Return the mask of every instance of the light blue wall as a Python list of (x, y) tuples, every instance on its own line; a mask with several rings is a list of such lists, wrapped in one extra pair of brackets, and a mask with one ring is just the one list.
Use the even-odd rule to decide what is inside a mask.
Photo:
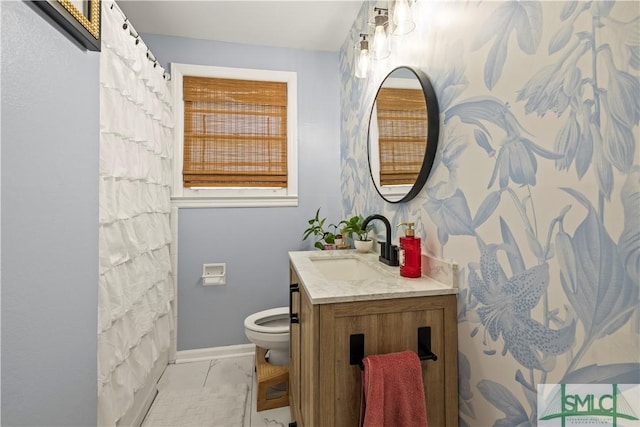
[[(638, 329), (640, 269), (640, 100), (638, 18), (638, 1), (499, 1), (418, 2), (416, 31), (400, 39), (395, 38), (391, 58), (377, 63), (371, 76), (365, 80), (353, 78), (353, 44), (373, 13), (373, 3), (365, 6), (341, 52), (342, 140), (342, 194), (345, 213), (384, 213), (395, 223), (416, 220), (416, 234), (423, 239), (423, 252), (457, 261), (461, 270), (459, 304), (460, 426), (536, 426), (536, 386), (546, 383), (640, 383), (640, 335)], [(421, 68), (432, 79), (441, 109), (440, 143), (435, 166), (425, 188), (413, 201), (400, 205), (383, 204), (362, 164), (366, 161), (366, 125), (376, 88), (387, 73), (399, 64)]]
[(81, 50), (32, 8), (21, 2), (3, 2), (1, 12), (2, 178), (2, 420), (2, 425), (95, 426), (97, 397), (96, 382), (98, 222), (99, 88), (99, 55)]
[[(182, 350), (247, 343), (242, 322), (246, 316), (255, 312), (288, 304), (288, 251), (311, 248), (308, 242), (301, 242), (302, 233), (318, 207), (331, 223), (341, 220), (339, 171), (340, 167), (339, 146), (340, 108), (338, 68), (338, 54), (244, 45), (144, 34), (144, 41), (168, 71), (170, 62), (297, 72), (298, 94), (298, 142), (299, 206), (286, 208), (252, 208), (180, 209), (179, 214), (178, 251), (178, 350)], [(203, 287), (201, 283), (202, 263), (225, 262), (227, 269), (226, 287)]]

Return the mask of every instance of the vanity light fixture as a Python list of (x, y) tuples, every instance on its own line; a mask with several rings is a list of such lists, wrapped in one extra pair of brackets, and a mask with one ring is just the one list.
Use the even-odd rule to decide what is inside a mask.
[(368, 41), (369, 34), (362, 33), (359, 40), (356, 44), (356, 58), (354, 62), (355, 66), (355, 76), (358, 78), (365, 78), (368, 76), (369, 70), (371, 66), (371, 57), (369, 47), (369, 39)]
[(372, 53), (373, 59), (378, 60), (383, 59), (389, 56), (390, 52), (388, 34), (388, 23), (389, 19), (388, 14), (388, 9), (375, 7), (374, 10), (374, 23), (375, 29), (372, 44)]
[(402, 35), (410, 33), (415, 27), (415, 23), (413, 19), (413, 6), (416, 0), (389, 0), (391, 13), (391, 17), (393, 24), (393, 28), (391, 32), (392, 35)]

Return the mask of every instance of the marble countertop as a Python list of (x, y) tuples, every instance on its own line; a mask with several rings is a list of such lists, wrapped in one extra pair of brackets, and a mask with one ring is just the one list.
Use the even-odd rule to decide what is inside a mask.
[[(385, 299), (457, 294), (458, 290), (454, 279), (449, 285), (424, 274), (431, 269), (425, 267), (426, 256), (423, 255), (423, 276), (419, 278), (405, 278), (400, 276), (399, 267), (388, 266), (379, 261), (376, 253), (359, 253), (354, 250), (328, 250), (326, 251), (297, 251), (289, 252), (290, 261), (301, 283), (313, 304), (322, 304)], [(318, 261), (352, 259), (363, 262), (370, 277), (350, 280), (328, 279), (318, 266)]]

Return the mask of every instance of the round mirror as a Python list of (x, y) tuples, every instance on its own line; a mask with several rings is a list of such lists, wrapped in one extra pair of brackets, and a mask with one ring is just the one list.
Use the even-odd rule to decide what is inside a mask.
[(439, 134), (439, 109), (435, 93), (427, 76), (422, 72), (409, 67), (398, 67), (386, 76), (377, 92), (371, 111), (368, 132), (368, 157), (371, 176), (378, 192), (385, 200), (391, 203), (405, 202), (414, 198), (420, 191), (426, 182), (432, 167), (436, 153)]

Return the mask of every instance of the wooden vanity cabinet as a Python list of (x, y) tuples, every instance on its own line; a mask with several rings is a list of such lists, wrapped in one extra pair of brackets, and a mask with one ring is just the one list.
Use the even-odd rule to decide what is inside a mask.
[(418, 351), (418, 327), (431, 326), (431, 351), (437, 356), (437, 360), (421, 361), (426, 401), (428, 422), (430, 426), (449, 427), (458, 426), (457, 341), (457, 311), (456, 294), (321, 304), (312, 304), (293, 268), (290, 268), (291, 283), (298, 284), (299, 291), (292, 292), (292, 312), (298, 315), (299, 323), (292, 323), (290, 333), (290, 401), (291, 415), (298, 427), (309, 426), (345, 427), (358, 425), (361, 396), (361, 371), (359, 366), (350, 364), (350, 334), (364, 334), (365, 355), (382, 354), (406, 350)]
[[(297, 421), (298, 426), (315, 425), (316, 397), (317, 389), (316, 385), (319, 362), (318, 357), (306, 357), (310, 354), (318, 354), (318, 312), (317, 307), (313, 307), (303, 287), (299, 286), (291, 295), (292, 299), (292, 312), (297, 313), (299, 322), (290, 324), (290, 350), (289, 373), (290, 407), (292, 419)], [(299, 281), (291, 269), (292, 275), (291, 284), (299, 284)]]

